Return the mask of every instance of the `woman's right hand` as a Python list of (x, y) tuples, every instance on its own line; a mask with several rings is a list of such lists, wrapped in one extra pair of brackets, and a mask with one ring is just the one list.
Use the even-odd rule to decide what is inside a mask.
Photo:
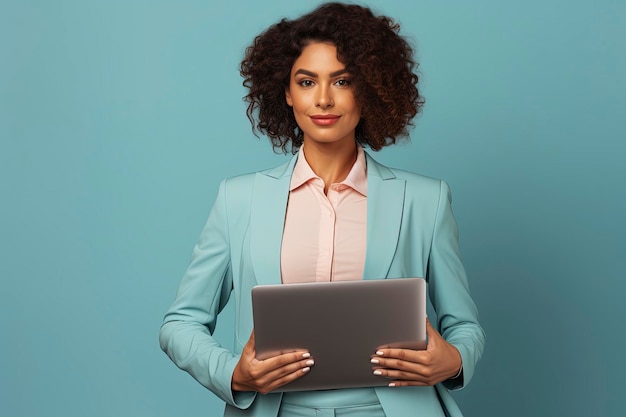
[(275, 389), (281, 386), (291, 382), (301, 377), (310, 371), (310, 367), (315, 364), (308, 351), (298, 351), (281, 354), (264, 360), (260, 360), (256, 358), (254, 331), (253, 330), (249, 339), (243, 349), (240, 359), (235, 368), (233, 373), (231, 386), (234, 391), (254, 391), (266, 394)]

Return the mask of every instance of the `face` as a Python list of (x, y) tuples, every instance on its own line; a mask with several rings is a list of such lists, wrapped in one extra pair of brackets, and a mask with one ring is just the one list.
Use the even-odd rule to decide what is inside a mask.
[(355, 137), (355, 129), (360, 120), (361, 112), (360, 107), (356, 101), (351, 83), (351, 75), (345, 70), (345, 65), (337, 59), (337, 50), (335, 46), (329, 43), (314, 42), (304, 47), (301, 54), (294, 63), (291, 71), (289, 87), (286, 91), (286, 103), (293, 108), (295, 119), (304, 136), (304, 144), (314, 141), (320, 144), (327, 143), (354, 143)]

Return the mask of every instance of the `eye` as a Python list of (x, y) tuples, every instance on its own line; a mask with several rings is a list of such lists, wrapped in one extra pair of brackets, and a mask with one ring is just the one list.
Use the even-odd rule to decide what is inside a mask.
[(347, 87), (351, 85), (351, 83), (350, 79), (346, 78), (341, 78), (343, 79), (337, 79), (339, 80), (335, 81), (335, 85), (339, 86), (340, 87)]
[(297, 83), (297, 84), (303, 87), (310, 87), (314, 85), (314, 83), (312, 80), (308, 79), (305, 79), (298, 82)]

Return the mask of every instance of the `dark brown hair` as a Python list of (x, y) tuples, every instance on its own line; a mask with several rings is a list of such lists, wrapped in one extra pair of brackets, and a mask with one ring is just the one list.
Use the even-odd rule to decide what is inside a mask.
[(292, 108), (287, 105), (285, 98), (285, 89), (289, 84), (291, 68), (305, 46), (314, 41), (333, 43), (336, 47), (339, 59), (350, 73), (356, 99), (361, 107), (361, 119), (356, 129), (356, 141), (376, 151), (395, 143), (397, 137), (408, 136), (407, 127), (423, 105), (424, 101), (417, 88), (418, 77), (415, 71), (418, 65), (413, 59), (413, 50), (405, 39), (399, 35), (399, 25), (387, 16), (375, 16), (369, 8), (339, 3), (328, 3), (320, 6), (312, 12), (294, 20), (283, 19), (256, 37), (252, 45), (248, 47), (240, 68), (240, 72), (249, 91), (244, 100), (248, 102), (247, 115), (252, 125), (254, 133), (261, 132), (269, 137), (275, 149), (294, 151), (303, 144), (303, 135), (296, 123)]

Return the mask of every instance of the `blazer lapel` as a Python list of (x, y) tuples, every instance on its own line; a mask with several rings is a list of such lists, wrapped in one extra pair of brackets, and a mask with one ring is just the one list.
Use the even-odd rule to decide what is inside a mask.
[(389, 168), (378, 163), (366, 153), (367, 163), (368, 188), (367, 207), (367, 236), (366, 257), (363, 275), (363, 279), (379, 279), (388, 277), (388, 272), (391, 266), (398, 242), (403, 210), (405, 191), (405, 180), (398, 179)]
[[(281, 284), (280, 261), (280, 254), (291, 175), (297, 158), (296, 154), (289, 162), (273, 169), (256, 174), (252, 197), (250, 251), (252, 264), (258, 285)], [(386, 278), (397, 247), (403, 210), (405, 190), (405, 181), (397, 178), (390, 169), (378, 163), (366, 153), (368, 177), (367, 242), (363, 279), (375, 279)]]
[(291, 176), (297, 155), (287, 163), (273, 169), (257, 173), (255, 179), (253, 190), (251, 209), (250, 242), (250, 255), (257, 283), (263, 285), (281, 283), (280, 260), (281, 245)]

